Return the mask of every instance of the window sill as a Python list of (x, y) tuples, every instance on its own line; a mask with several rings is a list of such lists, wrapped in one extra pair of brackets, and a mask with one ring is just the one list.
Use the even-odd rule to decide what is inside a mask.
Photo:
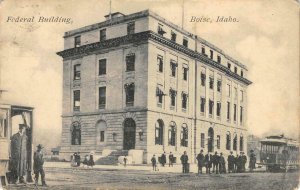
[(228, 120), (226, 121), (230, 123), (232, 121), (230, 119), (226, 119)]
[(175, 106), (170, 106), (170, 110), (175, 110)]
[(201, 117), (202, 116), (205, 116), (204, 112), (200, 112)]
[(157, 107), (162, 108), (162, 103), (157, 103)]
[(217, 120), (221, 120), (220, 116), (217, 116)]
[(211, 114), (209, 114), (209, 118), (213, 118), (213, 115)]
[(185, 112), (186, 114), (186, 109), (184, 108), (182, 108), (182, 112)]
[(134, 103), (132, 102), (128, 102), (127, 104), (126, 102), (126, 107), (133, 107), (134, 105)]

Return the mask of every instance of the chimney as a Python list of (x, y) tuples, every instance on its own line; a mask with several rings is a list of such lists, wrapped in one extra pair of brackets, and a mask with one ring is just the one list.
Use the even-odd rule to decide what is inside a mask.
[(106, 20), (106, 21), (112, 19), (126, 16), (124, 14), (119, 12), (114, 12), (116, 13), (112, 13), (104, 16)]

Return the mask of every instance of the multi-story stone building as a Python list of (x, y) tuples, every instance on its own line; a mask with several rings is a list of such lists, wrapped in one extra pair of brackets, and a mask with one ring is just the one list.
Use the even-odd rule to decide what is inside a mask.
[(186, 150), (192, 163), (201, 148), (206, 152), (222, 152), (226, 155), (230, 150), (247, 152), (246, 148), (247, 132), (246, 122), (247, 104), (247, 86), (252, 83), (247, 79), (247, 70), (246, 66), (227, 55), (220, 49), (199, 37), (190, 33), (150, 11), (147, 10), (128, 15), (117, 13), (106, 15), (106, 21), (66, 32), (64, 36), (64, 50), (58, 53), (63, 59), (63, 114), (61, 148), (61, 155), (67, 158), (75, 151), (85, 152), (94, 151), (100, 155), (105, 149), (116, 150), (135, 150), (142, 155), (144, 163), (149, 163), (152, 155), (173, 152), (176, 158)]

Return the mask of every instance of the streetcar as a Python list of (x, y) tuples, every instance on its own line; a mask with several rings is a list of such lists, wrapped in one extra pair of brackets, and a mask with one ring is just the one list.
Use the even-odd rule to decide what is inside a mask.
[(295, 140), (288, 138), (284, 137), (284, 135), (280, 135), (278, 136), (269, 136), (264, 139), (260, 141), (261, 145), (260, 154), (260, 165), (264, 165), (266, 166), (266, 170), (271, 172), (282, 171), (286, 171), (296, 169), (300, 168), (299, 167), (299, 142)]

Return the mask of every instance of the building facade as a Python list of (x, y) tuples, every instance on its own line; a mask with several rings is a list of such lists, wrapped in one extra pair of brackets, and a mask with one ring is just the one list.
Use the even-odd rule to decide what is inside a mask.
[(152, 155), (172, 152), (177, 158), (186, 150), (192, 163), (201, 148), (206, 152), (222, 151), (225, 155), (232, 151), (238, 152), (242, 151), (246, 152), (247, 132), (246, 120), (247, 106), (247, 86), (252, 83), (247, 79), (247, 67), (227, 55), (221, 50), (203, 39), (182, 29), (154, 13), (148, 10), (128, 15), (117, 13), (106, 16), (106, 21), (66, 32), (64, 36), (64, 50), (58, 53), (63, 59), (63, 101), (61, 150), (60, 154), (67, 159), (75, 151), (86, 152), (95, 151), (99, 155), (105, 150), (136, 150), (142, 153), (144, 163), (149, 163)]

